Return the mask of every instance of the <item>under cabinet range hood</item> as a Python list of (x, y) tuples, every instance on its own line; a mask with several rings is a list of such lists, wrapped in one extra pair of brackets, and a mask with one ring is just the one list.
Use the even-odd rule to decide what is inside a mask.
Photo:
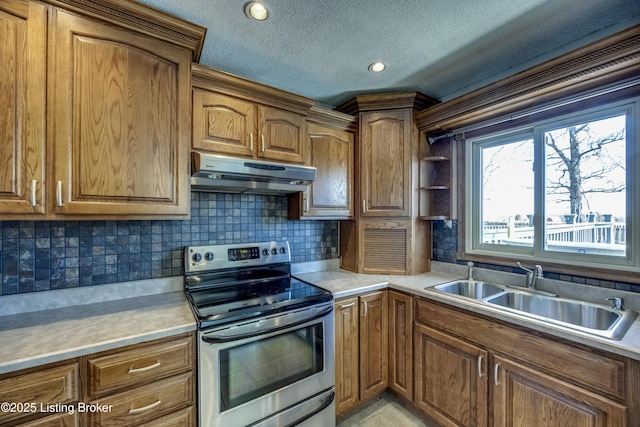
[(235, 193), (281, 195), (305, 191), (310, 183), (314, 182), (316, 175), (316, 167), (294, 165), (258, 160), (237, 158), (214, 154), (192, 152), (192, 168), (191, 189), (195, 191)]

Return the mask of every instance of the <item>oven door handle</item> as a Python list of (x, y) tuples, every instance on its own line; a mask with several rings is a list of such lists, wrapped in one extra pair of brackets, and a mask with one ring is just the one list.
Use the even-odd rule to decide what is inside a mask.
[(293, 327), (321, 318), (329, 314), (333, 311), (333, 303), (326, 308), (319, 312), (315, 312), (309, 316), (306, 316), (300, 319), (293, 319), (292, 321), (275, 327), (269, 326), (263, 328), (252, 330), (252, 332), (246, 333), (241, 333), (233, 335), (215, 336), (214, 333), (202, 337), (203, 341), (210, 344), (215, 344), (229, 342), (263, 335), (266, 333), (270, 333), (279, 331)]

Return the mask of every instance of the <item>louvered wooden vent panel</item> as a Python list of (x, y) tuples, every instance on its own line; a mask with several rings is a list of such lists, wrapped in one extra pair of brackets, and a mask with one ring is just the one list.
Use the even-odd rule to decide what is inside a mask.
[(406, 273), (407, 259), (407, 229), (364, 229), (363, 240), (364, 262), (363, 267), (365, 272), (384, 273)]

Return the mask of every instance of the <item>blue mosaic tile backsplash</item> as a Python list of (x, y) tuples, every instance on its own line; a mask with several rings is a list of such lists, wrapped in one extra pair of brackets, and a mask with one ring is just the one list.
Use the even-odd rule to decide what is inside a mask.
[[(458, 225), (457, 221), (452, 221), (452, 227), (447, 227), (444, 221), (435, 221), (433, 227), (433, 259), (437, 261), (466, 265), (466, 260), (456, 260), (457, 246)], [(640, 292), (640, 285), (614, 281), (595, 279), (587, 277), (568, 275), (550, 272), (545, 272), (545, 277), (552, 279), (603, 287), (627, 291)], [(516, 266), (511, 267), (478, 262), (474, 263), (477, 267), (522, 274), (524, 272)]]
[(287, 219), (287, 198), (283, 196), (267, 196), (192, 192), (191, 220), (73, 221), (0, 221), (0, 263), (1, 291), (3, 295), (180, 275), (184, 273), (183, 246), (286, 240), (290, 242), (293, 263), (338, 258), (338, 221), (296, 221)]

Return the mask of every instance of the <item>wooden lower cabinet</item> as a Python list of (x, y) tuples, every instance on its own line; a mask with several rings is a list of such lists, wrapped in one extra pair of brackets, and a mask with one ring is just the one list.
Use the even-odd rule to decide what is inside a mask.
[(413, 296), (392, 290), (388, 290), (388, 299), (389, 361), (389, 377), (388, 381), (389, 387), (392, 390), (398, 395), (410, 401), (413, 399)]
[(387, 290), (365, 294), (359, 297), (360, 303), (360, 396), (361, 400), (367, 400), (380, 394), (388, 387), (388, 346), (387, 301)]
[(450, 426), (593, 427), (621, 427), (638, 425), (639, 402), (636, 398), (640, 364), (636, 361), (550, 338), (499, 322), (422, 299), (416, 297), (414, 333), (414, 365), (415, 381), (414, 402), (419, 409), (444, 426)]
[(358, 297), (340, 299), (334, 302), (335, 318), (335, 361), (336, 383), (336, 414), (340, 415), (357, 405), (359, 401), (359, 330), (358, 307)]
[(16, 372), (0, 375), (0, 401), (23, 405), (12, 411), (0, 411), (0, 426), (48, 427), (103, 426), (152, 427), (196, 427), (195, 396), (195, 341), (193, 333), (188, 333), (64, 361)]
[(387, 365), (388, 345), (387, 312), (387, 290), (368, 293), (353, 297), (335, 300), (335, 325), (336, 403), (336, 412), (338, 417), (362, 402), (376, 396), (384, 391), (388, 384), (388, 369)]
[(488, 394), (486, 367), (488, 353), (480, 348), (422, 325), (416, 325), (414, 338), (415, 346), (415, 390), (414, 401), (419, 408), (431, 417), (445, 426), (487, 426)]
[(108, 405), (108, 411), (88, 412), (84, 414), (86, 425), (101, 427), (163, 425), (195, 426), (195, 414), (193, 406), (195, 399), (195, 344), (193, 334), (185, 334), (168, 338), (92, 355), (83, 360), (86, 374), (85, 399), (89, 404)]
[(579, 427), (587, 426), (598, 427), (617, 427), (626, 426), (627, 407), (604, 397), (584, 390), (569, 383), (536, 371), (521, 364), (499, 356), (494, 356), (493, 373), (493, 404), (494, 426)]

